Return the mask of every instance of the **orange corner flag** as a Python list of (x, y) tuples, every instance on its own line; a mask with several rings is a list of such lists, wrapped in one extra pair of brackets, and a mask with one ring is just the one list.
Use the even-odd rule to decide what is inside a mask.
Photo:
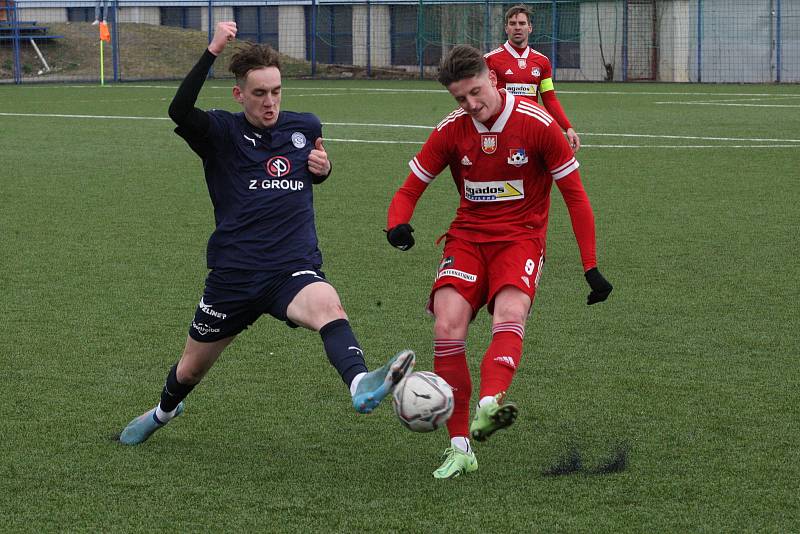
[(100, 36), (100, 40), (108, 42), (112, 41), (111, 40), (111, 38), (107, 23), (102, 21), (99, 25)]

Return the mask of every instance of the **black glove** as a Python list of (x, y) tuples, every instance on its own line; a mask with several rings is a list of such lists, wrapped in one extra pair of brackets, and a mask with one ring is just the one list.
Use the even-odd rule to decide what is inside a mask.
[(401, 224), (392, 228), (387, 231), (387, 239), (391, 245), (401, 250), (405, 251), (413, 247), (415, 241), (412, 234), (414, 230), (410, 224)]
[(587, 298), (587, 305), (591, 305), (606, 300), (611, 292), (613, 287), (602, 275), (596, 267), (595, 267), (585, 272), (585, 277), (587, 282), (591, 288), (591, 291)]

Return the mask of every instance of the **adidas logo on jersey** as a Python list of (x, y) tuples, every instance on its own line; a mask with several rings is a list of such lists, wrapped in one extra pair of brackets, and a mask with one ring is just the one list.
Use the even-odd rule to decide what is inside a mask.
[(468, 166), (472, 165), (472, 163), (466, 155), (462, 158), (461, 163), (464, 166)]
[(510, 69), (506, 69), (508, 70), (504, 73), (507, 75), (509, 75), (513, 74), (513, 71)]

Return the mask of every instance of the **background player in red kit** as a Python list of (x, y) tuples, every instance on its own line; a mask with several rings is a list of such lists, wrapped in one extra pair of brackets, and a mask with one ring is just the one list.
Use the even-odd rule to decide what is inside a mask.
[[(438, 78), (460, 105), (438, 124), (418, 154), (410, 162), (411, 172), (390, 203), (387, 238), (394, 247), (407, 251), (414, 243), (410, 221), (418, 200), (430, 182), (448, 166), (461, 196), (460, 205), (446, 235), (446, 244), (427, 308), (434, 314), (434, 370), (454, 388), (455, 410), (447, 425), (452, 445), (445, 451), (445, 461), (434, 473), (435, 478), (449, 478), (478, 469), (468, 436), (482, 442), (494, 432), (513, 423), (518, 408), (503, 399), (520, 362), (525, 326), (541, 273), (544, 256), (550, 193), (554, 180), (567, 205), (587, 281), (591, 288), (587, 304), (604, 301), (613, 289), (596, 267), (594, 214), (579, 177), (578, 163), (554, 119), (540, 105), (497, 89), (495, 75), (487, 67), (480, 52), (470, 46), (456, 46), (442, 61)], [(493, 316), (492, 339), (481, 363), (478, 407), (473, 422), (469, 424), (469, 405), (472, 387), (466, 356), (466, 338), (470, 322), (484, 304)]]
[(552, 117), (554, 117), (565, 133), (574, 152), (580, 148), (580, 139), (567, 118), (555, 93), (552, 78), (552, 70), (549, 58), (529, 46), (528, 40), (532, 30), (530, 22), (530, 11), (523, 5), (515, 5), (506, 12), (504, 29), (508, 37), (506, 43), (488, 53), (484, 56), (489, 69), (494, 71), (497, 78), (497, 88), (504, 88), (510, 93), (531, 98), (536, 102), (540, 94), (542, 103)]

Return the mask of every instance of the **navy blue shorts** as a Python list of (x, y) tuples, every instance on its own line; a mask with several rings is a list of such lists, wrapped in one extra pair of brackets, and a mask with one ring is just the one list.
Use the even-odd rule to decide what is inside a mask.
[(301, 267), (295, 270), (276, 273), (268, 271), (247, 271), (231, 269), (213, 269), (207, 276), (204, 293), (197, 308), (189, 330), (190, 337), (199, 342), (211, 342), (237, 335), (251, 325), (263, 314), (268, 314), (294, 327), (298, 326), (289, 320), (286, 314), (288, 306), (297, 294), (308, 285), (320, 281), (328, 283), (323, 272), (313, 267)]

